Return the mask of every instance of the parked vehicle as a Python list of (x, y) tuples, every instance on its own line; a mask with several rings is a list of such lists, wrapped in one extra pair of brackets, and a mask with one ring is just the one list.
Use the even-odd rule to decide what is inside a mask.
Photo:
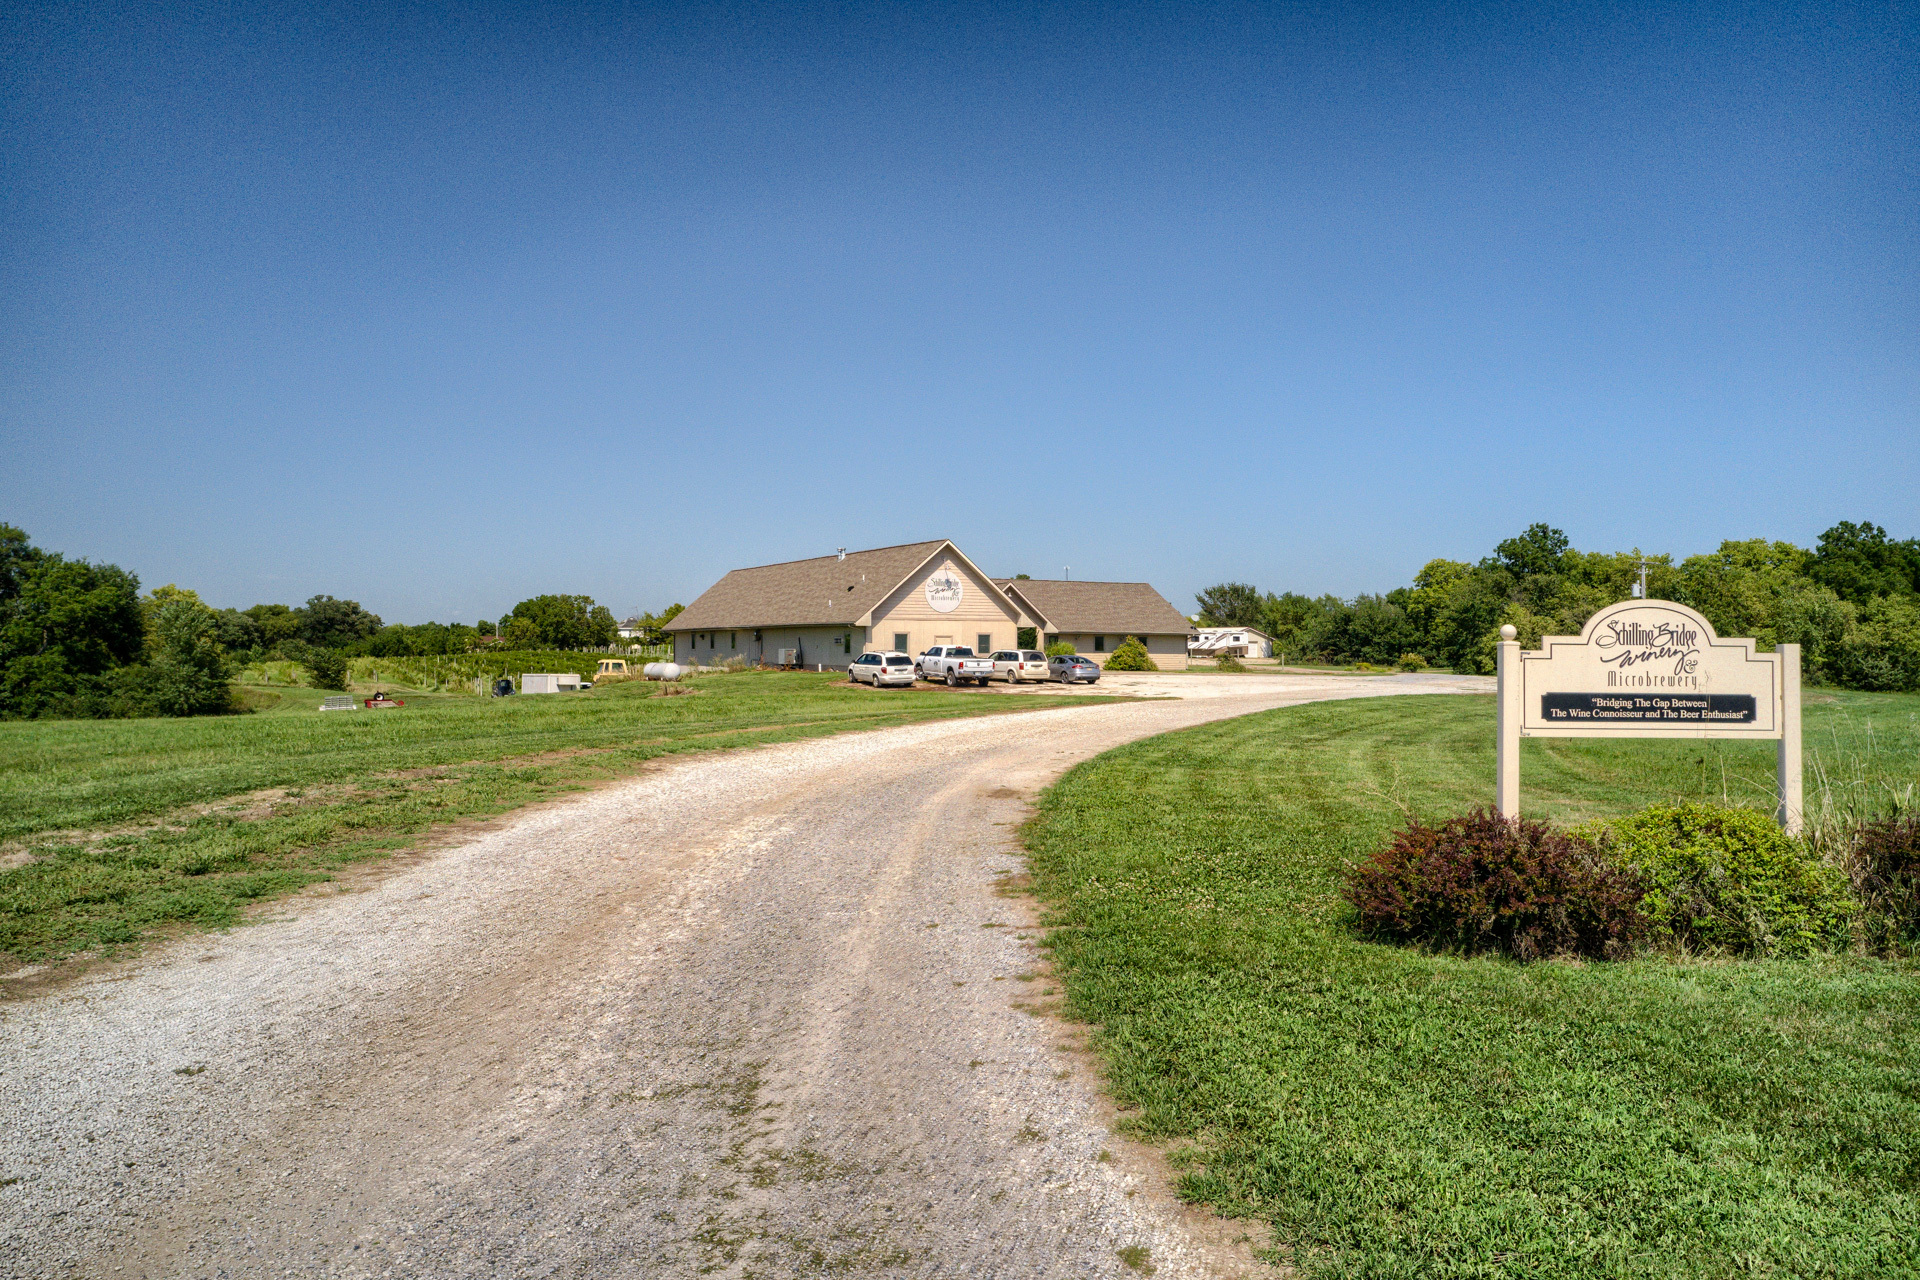
[(891, 651), (882, 653), (866, 653), (855, 659), (849, 666), (849, 682), (866, 682), (877, 688), (884, 686), (911, 686), (916, 680), (913, 658), (905, 653)]
[(983, 687), (995, 673), (991, 659), (976, 656), (969, 646), (933, 646), (921, 655), (917, 665), (921, 677), (930, 681), (943, 680), (950, 686), (976, 681)]
[(1049, 660), (1049, 668), (1052, 678), (1060, 683), (1069, 684), (1078, 681), (1093, 683), (1098, 681), (1101, 669), (1089, 659), (1074, 654), (1056, 656)]
[(630, 674), (625, 659), (601, 659), (598, 664), (598, 670), (593, 681), (597, 683), (602, 679), (624, 679)]
[(1016, 684), (1029, 680), (1045, 680), (1049, 674), (1048, 662), (1044, 654), (1037, 651), (997, 651), (990, 657), (994, 667), (995, 678)]

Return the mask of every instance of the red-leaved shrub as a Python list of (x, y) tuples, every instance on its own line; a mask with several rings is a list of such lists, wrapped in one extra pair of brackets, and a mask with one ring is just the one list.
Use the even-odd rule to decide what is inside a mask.
[(1589, 842), (1540, 822), (1505, 818), (1483, 809), (1433, 827), (1414, 821), (1384, 849), (1350, 869), (1344, 896), (1358, 910), (1362, 932), (1372, 936), (1471, 952), (1494, 950), (1525, 960), (1561, 955), (1612, 959), (1628, 954), (1644, 939), (1650, 924), (1637, 905), (1644, 891), (1634, 872), (1606, 861)]
[(1879, 948), (1920, 942), (1920, 815), (1911, 812), (1861, 824), (1850, 833), (1852, 846), (1848, 869), (1856, 891), (1865, 908), (1871, 944)]

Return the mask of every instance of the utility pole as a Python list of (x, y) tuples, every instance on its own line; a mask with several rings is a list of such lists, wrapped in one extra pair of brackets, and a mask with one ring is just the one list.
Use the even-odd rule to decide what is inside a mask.
[(1636, 547), (1635, 554), (1638, 559), (1638, 578), (1637, 597), (1643, 600), (1647, 598), (1647, 578), (1648, 560)]

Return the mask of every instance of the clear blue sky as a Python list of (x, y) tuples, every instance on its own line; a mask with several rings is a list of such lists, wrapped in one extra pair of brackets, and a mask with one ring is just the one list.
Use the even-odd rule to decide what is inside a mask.
[(1347, 595), (1399, 586), (1429, 557), (1474, 558), (1536, 519), (1564, 527), (1582, 549), (1709, 550), (1725, 536), (1812, 540), (1841, 518), (1920, 536), (1920, 24), (1914, 5), (724, 6), (622, 7), (23, 4), (0, 16), (0, 515), (48, 547), (196, 588), (216, 605), (351, 596), (395, 622), (496, 616), (537, 591), (585, 592), (621, 611), (690, 599), (729, 567), (947, 535), (994, 572), (1150, 580), (1183, 609), (1211, 581)]

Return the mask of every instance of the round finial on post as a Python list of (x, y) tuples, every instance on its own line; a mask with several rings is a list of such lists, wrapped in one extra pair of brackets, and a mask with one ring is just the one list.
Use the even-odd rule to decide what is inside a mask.
[(1501, 626), (1499, 633), (1502, 641), (1514, 641), (1517, 637), (1517, 630), (1515, 626), (1511, 624), (1506, 624)]

